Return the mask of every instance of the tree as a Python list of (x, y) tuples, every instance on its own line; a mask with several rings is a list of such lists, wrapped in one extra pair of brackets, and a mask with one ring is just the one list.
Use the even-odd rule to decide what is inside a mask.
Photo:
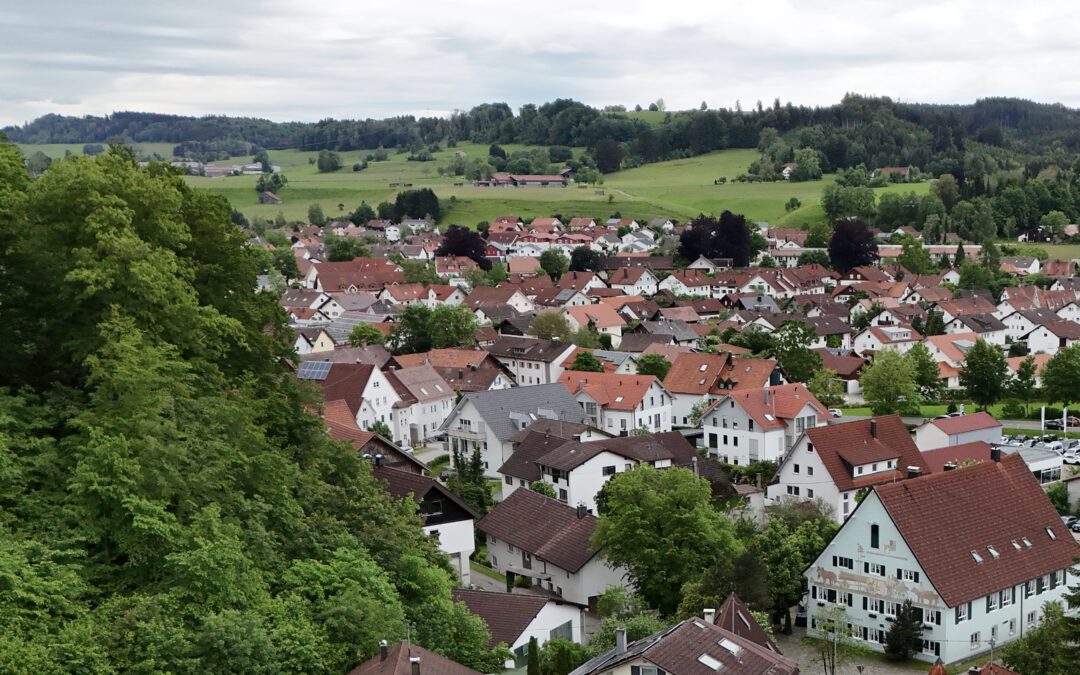
[(33, 153), (26, 161), (26, 167), (31, 176), (40, 176), (49, 168), (52, 163), (52, 159), (43, 152), (39, 150)]
[(561, 249), (555, 248), (549, 248), (542, 253), (539, 260), (541, 268), (548, 274), (553, 281), (557, 282), (562, 275), (569, 269), (569, 261), (563, 253)]
[(366, 204), (366, 201), (362, 201), (360, 205), (350, 214), (349, 219), (352, 223), (358, 226), (366, 226), (369, 221), (376, 219), (376, 212), (371, 206)]
[(321, 226), (325, 225), (326, 219), (320, 204), (316, 203), (313, 203), (309, 205), (307, 212), (308, 222), (314, 225)]
[(898, 264), (914, 274), (933, 274), (937, 272), (937, 267), (934, 263), (929, 253), (923, 246), (922, 242), (912, 237), (908, 237), (903, 241), (901, 253), (896, 260)]
[(943, 314), (940, 310), (930, 309), (927, 314), (927, 318), (923, 334), (926, 336), (941, 335), (945, 333), (945, 328), (944, 323)]
[(553, 485), (543, 480), (535, 480), (530, 483), (529, 489), (540, 494), (553, 499), (557, 498), (557, 494)]
[(864, 371), (860, 380), (864, 393), (864, 397), (869, 404), (873, 414), (878, 416), (905, 412), (917, 409), (919, 401), (915, 370), (912, 362), (892, 349), (885, 349), (876, 353), (873, 361)]
[(680, 236), (679, 256), (688, 261), (696, 260), (700, 256), (711, 258), (723, 257), (731, 258), (735, 267), (745, 267), (758, 249), (759, 243), (754, 242), (744, 216), (724, 211), (719, 220), (702, 215), (689, 222)]
[(627, 566), (630, 579), (646, 602), (664, 614), (673, 613), (678, 605), (679, 591), (685, 583), (696, 578), (704, 566), (719, 558), (735, 558), (741, 551), (741, 546), (735, 538), (729, 521), (711, 506), (711, 485), (688, 469), (672, 468), (659, 471), (644, 463), (613, 478), (604, 486), (606, 505), (600, 516), (592, 541), (594, 548), (603, 550), (610, 566)]
[(529, 638), (527, 656), (527, 664), (526, 675), (541, 675), (538, 644), (535, 636)]
[(325, 149), (320, 151), (316, 162), (319, 173), (325, 173), (337, 171), (341, 168), (341, 160), (337, 153)]
[(568, 271), (600, 271), (602, 263), (600, 253), (586, 246), (579, 246), (571, 252)]
[(540, 654), (540, 666), (542, 675), (566, 675), (587, 661), (588, 657), (587, 646), (561, 638), (552, 638), (546, 642)]
[(637, 370), (637, 375), (652, 375), (662, 381), (666, 376), (672, 364), (666, 358), (659, 354), (646, 354), (638, 357)]
[(370, 425), (369, 430), (379, 435), (388, 440), (393, 441), (393, 434), (387, 423), (380, 421), (376, 421)]
[(887, 632), (885, 638), (885, 652), (890, 660), (904, 661), (922, 650), (922, 619), (921, 612), (917, 616), (915, 609), (910, 600), (905, 600), (901, 606), (894, 621)]
[(793, 182), (812, 180), (819, 180), (822, 176), (822, 171), (820, 167), (818, 152), (812, 148), (800, 148), (794, 151), (794, 163), (798, 165), (790, 172), (789, 179)]
[(870, 220), (875, 216), (875, 206), (873, 189), (866, 187), (849, 187), (836, 184), (825, 185), (822, 195), (821, 204), (826, 216), (829, 221), (835, 221), (841, 219), (859, 219)]
[(819, 639), (817, 645), (817, 657), (814, 661), (822, 664), (825, 675), (836, 675), (841, 667), (855, 657), (858, 652), (858, 644), (854, 634), (854, 630), (844, 607), (827, 605), (823, 608), (819, 608), (815, 615), (817, 626), (813, 631)]
[(1076, 386), (1080, 379), (1080, 342), (1066, 348), (1062, 349), (1047, 362), (1043, 369), (1042, 377), (1043, 389), (1048, 401), (1059, 401), (1065, 406), (1080, 399), (1080, 391)]
[(552, 311), (547, 311), (536, 315), (530, 323), (529, 332), (542, 340), (549, 340), (553, 338), (559, 338), (565, 341), (569, 341), (574, 332), (564, 314)]
[(1039, 227), (1051, 232), (1055, 237), (1060, 238), (1064, 236), (1065, 232), (1065, 228), (1070, 222), (1068, 216), (1057, 210), (1053, 210), (1043, 215), (1039, 222)]
[(597, 170), (604, 174), (611, 173), (619, 170), (622, 159), (622, 152), (617, 142), (610, 138), (604, 138), (597, 143), (593, 151), (593, 157), (596, 163)]
[(1008, 370), (1004, 357), (999, 349), (980, 338), (965, 354), (965, 366), (959, 370), (960, 385), (965, 387), (968, 395), (975, 403), (985, 408), (999, 400), (1005, 392)]
[(959, 187), (956, 179), (952, 174), (944, 173), (935, 181), (931, 185), (931, 192), (941, 200), (947, 210), (951, 210), (956, 203), (959, 197)]
[(838, 379), (835, 371), (825, 368), (817, 368), (812, 376), (806, 383), (808, 389), (825, 407), (838, 407), (844, 404), (844, 396), (845, 390), (843, 382)]
[(370, 257), (370, 250), (366, 248), (360, 240), (352, 237), (339, 237), (335, 235), (324, 236), (324, 243), (327, 248), (327, 258), (329, 262), (350, 261), (359, 257)]
[(915, 380), (923, 400), (936, 401), (940, 395), (943, 386), (938, 365), (924, 343), (917, 343), (906, 353), (905, 358), (909, 360), (914, 370)]
[(436, 272), (434, 266), (422, 260), (402, 260), (399, 264), (402, 270), (406, 283), (413, 284), (434, 285), (442, 284), (444, 281)]
[(355, 325), (349, 335), (349, 341), (352, 346), (359, 347), (370, 345), (382, 345), (386, 342), (386, 337), (383, 332), (370, 323), (362, 322)]
[(1016, 370), (1015, 375), (1012, 380), (1008, 383), (1008, 391), (1010, 396), (1023, 403), (1025, 412), (1027, 409), (1027, 402), (1032, 400), (1035, 393), (1037, 369), (1034, 357), (1029, 355), (1020, 363)]
[(1060, 673), (1064, 675), (1075, 675), (1080, 671), (1076, 643), (1076, 627), (1075, 620), (1064, 616), (1064, 612), (1060, 605), (1050, 602), (1043, 605), (1042, 617), (1037, 627), (1027, 631), (1022, 639), (1012, 641), (1002, 646), (999, 653), (1003, 663), (1009, 668), (1021, 673)]
[(831, 263), (827, 252), (819, 250), (810, 250), (802, 252), (797, 261), (798, 266), (818, 264), (826, 269), (831, 269)]
[(578, 352), (569, 370), (583, 372), (596, 372), (600, 373), (604, 372), (603, 362), (599, 359), (591, 352), (584, 349)]
[[(391, 208), (390, 219), (399, 222), (407, 218), (429, 218), (436, 222), (442, 218), (442, 209), (438, 198), (431, 188), (408, 189), (398, 193)], [(385, 217), (380, 208), (380, 218)]]
[(959, 242), (957, 247), (953, 262), (953, 266), (958, 269), (961, 269), (963, 266), (966, 258), (966, 254), (963, 247), (963, 242)]
[(481, 269), (486, 271), (492, 269), (492, 262), (486, 258), (486, 242), (477, 232), (458, 225), (452, 225), (447, 229), (442, 242), (436, 251), (436, 256), (459, 256), (466, 257), (474, 261)]
[(832, 235), (832, 227), (829, 223), (823, 222), (812, 223), (808, 228), (808, 233), (804, 245), (807, 248), (827, 248), (830, 239)]
[(422, 305), (409, 305), (399, 315), (397, 325), (392, 329), (388, 343), (392, 345), (395, 354), (423, 353), (435, 349), (456, 347), (473, 344), (477, 328), (475, 316), (466, 306), (441, 304), (432, 309)]
[(807, 382), (822, 365), (821, 355), (809, 347), (817, 338), (813, 328), (798, 320), (785, 320), (779, 329), (774, 332), (777, 358), (781, 367), (791, 382)]
[(877, 258), (877, 245), (872, 233), (865, 223), (857, 219), (849, 218), (836, 221), (834, 225), (834, 233), (829, 242), (828, 253), (832, 268), (841, 273), (845, 273), (855, 267), (872, 264)]

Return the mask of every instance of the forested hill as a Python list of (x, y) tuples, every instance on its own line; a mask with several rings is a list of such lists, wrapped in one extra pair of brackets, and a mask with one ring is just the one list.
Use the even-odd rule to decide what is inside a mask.
[(257, 149), (346, 150), (409, 147), (456, 141), (585, 147), (603, 172), (722, 149), (758, 147), (763, 129), (774, 128), (793, 147), (811, 147), (819, 153), (822, 171), (858, 166), (915, 166), (932, 173), (963, 173), (963, 154), (968, 143), (999, 149), (1029, 158), (1056, 152), (1080, 151), (1080, 111), (1062, 106), (1005, 98), (982, 99), (971, 105), (933, 105), (898, 103), (886, 98), (871, 98), (849, 95), (836, 105), (815, 108), (779, 103), (747, 110), (706, 109), (672, 112), (649, 119), (611, 107), (601, 110), (570, 100), (523, 106), (516, 114), (505, 103), (483, 104), (446, 118), (397, 117), (383, 120), (325, 120), (315, 123), (278, 123), (260, 119), (213, 116), (199, 118), (123, 111), (106, 117), (70, 117), (48, 115), (22, 126), (2, 129), (12, 141), (23, 143), (101, 143), (112, 141), (177, 143), (177, 156), (211, 152), (250, 156)]
[(26, 673), (343, 673), (377, 652), (379, 640), (412, 640), (485, 673), (501, 668), (501, 653), (488, 649), (487, 627), (451, 597), (453, 578), (444, 557), (422, 530), (413, 500), (393, 500), (351, 445), (332, 441), (316, 414), (322, 398), (290, 375), (286, 361), (293, 357), (283, 312), (273, 297), (253, 291), (259, 267), (223, 198), (193, 189), (161, 164), (140, 169), (133, 154), (119, 151), (55, 162), (43, 176), (31, 180), (16, 145), (0, 142), (0, 313), (0, 561), (0, 671)]

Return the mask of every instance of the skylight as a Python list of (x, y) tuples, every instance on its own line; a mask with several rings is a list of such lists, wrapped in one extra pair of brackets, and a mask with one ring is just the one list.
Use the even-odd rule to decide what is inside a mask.
[(1049, 527), (1045, 528), (1045, 529), (1051, 540), (1056, 540), (1056, 536), (1052, 530)]
[(1020, 544), (1014, 539), (1010, 541), (1015, 550), (1019, 551), (1021, 548)]
[(697, 661), (715, 671), (719, 671), (722, 666), (722, 662), (707, 654), (703, 654), (698, 657)]
[(731, 640), (727, 638), (722, 638), (717, 644), (722, 647), (737, 657), (742, 650), (742, 648), (738, 644)]
[(1031, 542), (1025, 537), (1024, 536), (1021, 540), (1026, 548), (1030, 549), (1032, 546)]
[(706, 364), (702, 364), (699, 369), (699, 372), (705, 372), (707, 369), (708, 365)]
[(705, 380), (703, 377), (700, 381), (699, 379), (699, 385), (703, 385), (705, 384)]
[(770, 414), (765, 414), (765, 418), (770, 422), (775, 421), (775, 418)]
[(973, 558), (977, 564), (981, 564), (983, 562), (983, 558), (974, 550), (971, 550), (970, 553)]
[(987, 545), (986, 548), (993, 558), (999, 558), (999, 554), (996, 550), (992, 545)]
[(437, 384), (436, 383), (435, 387), (438, 392), (443, 392), (441, 385)]
[(422, 394), (426, 396), (428, 395), (428, 391), (425, 388), (421, 387), (420, 390)]
[(619, 396), (615, 398), (615, 403), (619, 403), (622, 402), (624, 397), (620, 396)]

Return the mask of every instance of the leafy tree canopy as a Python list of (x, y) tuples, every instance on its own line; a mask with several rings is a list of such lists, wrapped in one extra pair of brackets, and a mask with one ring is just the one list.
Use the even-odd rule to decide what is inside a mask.
[(662, 381), (668, 372), (672, 364), (666, 358), (659, 354), (647, 354), (639, 357), (637, 365), (637, 375), (652, 375)]
[(872, 233), (865, 223), (855, 218), (847, 218), (834, 222), (834, 233), (829, 243), (828, 252), (833, 269), (841, 273), (845, 273), (855, 267), (872, 264), (877, 258), (877, 246)]

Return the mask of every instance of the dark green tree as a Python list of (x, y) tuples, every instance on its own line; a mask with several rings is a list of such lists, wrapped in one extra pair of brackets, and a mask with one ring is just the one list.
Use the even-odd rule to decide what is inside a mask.
[(1066, 406), (1075, 401), (1080, 400), (1080, 390), (1076, 387), (1080, 379), (1080, 342), (1058, 351), (1044, 366), (1042, 376), (1043, 388), (1048, 401), (1059, 401)]
[(636, 371), (638, 375), (652, 375), (662, 381), (670, 369), (672, 363), (663, 356), (659, 354), (646, 354), (639, 357)]
[(541, 675), (539, 652), (538, 644), (535, 637), (530, 637), (528, 645), (526, 675)]
[(922, 619), (921, 614), (917, 615), (915, 609), (910, 600), (905, 600), (901, 606), (897, 615), (885, 636), (885, 653), (890, 660), (905, 661), (915, 654), (920, 652), (922, 647)]
[(786, 320), (774, 333), (777, 358), (781, 367), (791, 382), (808, 382), (816, 371), (820, 369), (822, 365), (821, 355), (809, 347), (816, 339), (816, 335), (813, 329), (801, 321), (793, 320)]
[(1000, 349), (980, 338), (965, 354), (965, 366), (960, 369), (960, 382), (973, 402), (985, 408), (1001, 399), (1006, 390), (1008, 369)]
[(336, 171), (341, 168), (341, 160), (337, 153), (325, 149), (320, 151), (316, 162), (319, 173), (327, 173)]
[(831, 269), (831, 262), (826, 251), (816, 250), (809, 250), (800, 254), (797, 263), (800, 266), (817, 264), (827, 269)]
[(590, 351), (584, 349), (577, 353), (569, 369), (570, 371), (587, 372), (596, 372), (600, 373), (604, 372), (603, 362)]
[(349, 341), (352, 346), (381, 345), (385, 343), (386, 337), (383, 332), (370, 323), (361, 322), (356, 325), (349, 334)]
[(855, 218), (849, 218), (835, 221), (834, 233), (829, 242), (828, 252), (832, 268), (838, 272), (845, 273), (855, 267), (873, 264), (877, 257), (877, 246), (872, 233), (865, 223)]
[(569, 271), (600, 271), (601, 267), (601, 258), (600, 254), (589, 247), (585, 246), (579, 246), (571, 252), (569, 264)]
[(555, 248), (551, 248), (542, 253), (539, 260), (541, 268), (546, 272), (553, 281), (557, 282), (560, 278), (569, 269), (569, 261), (563, 253), (561, 249)]

